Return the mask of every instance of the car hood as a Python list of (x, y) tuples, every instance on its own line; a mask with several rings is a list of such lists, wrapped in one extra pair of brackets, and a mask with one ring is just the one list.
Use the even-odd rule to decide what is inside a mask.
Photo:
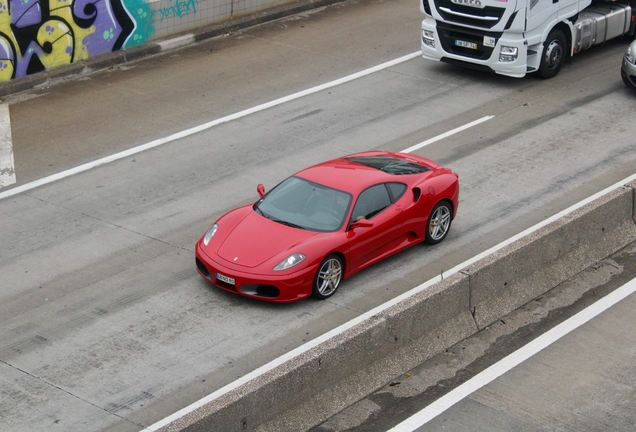
[(277, 262), (272, 263), (272, 268), (292, 253), (303, 253), (302, 248), (297, 248), (301, 243), (318, 234), (318, 233), (297, 228), (293, 228), (273, 221), (261, 216), (252, 210), (231, 229), (217, 251), (218, 256), (229, 262), (246, 267), (253, 268), (263, 264), (267, 261), (275, 258), (280, 255)]

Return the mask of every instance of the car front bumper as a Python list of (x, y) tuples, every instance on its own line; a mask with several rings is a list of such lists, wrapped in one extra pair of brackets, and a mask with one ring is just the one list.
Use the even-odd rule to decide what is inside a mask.
[(229, 265), (218, 257), (212, 258), (204, 252), (199, 241), (195, 248), (196, 264), (197, 270), (202, 277), (223, 290), (244, 296), (266, 301), (283, 303), (292, 302), (311, 296), (313, 281), (318, 266), (309, 266), (293, 273), (283, 272), (279, 275), (252, 273), (244, 267), (236, 265)]
[(624, 56), (623, 58), (621, 69), (621, 76), (626, 86), (636, 89), (636, 65), (627, 62)]

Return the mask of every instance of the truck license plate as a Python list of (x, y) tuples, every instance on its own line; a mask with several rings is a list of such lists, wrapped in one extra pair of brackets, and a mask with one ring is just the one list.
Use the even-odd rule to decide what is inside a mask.
[(478, 48), (478, 44), (477, 43), (473, 43), (460, 40), (455, 40), (455, 45), (458, 46), (476, 50)]

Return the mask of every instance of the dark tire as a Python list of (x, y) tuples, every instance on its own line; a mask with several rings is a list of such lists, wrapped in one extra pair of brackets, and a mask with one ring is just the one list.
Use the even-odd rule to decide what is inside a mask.
[(555, 77), (561, 69), (565, 61), (567, 49), (567, 43), (564, 33), (558, 29), (553, 29), (549, 34), (544, 44), (543, 52), (539, 69), (539, 73), (542, 78), (549, 79)]
[(426, 227), (425, 242), (431, 245), (437, 244), (444, 240), (450, 229), (452, 220), (452, 211), (451, 206), (447, 201), (442, 201), (435, 205), (429, 216)]
[(630, 83), (629, 79), (623, 70), (622, 68), (621, 70), (621, 76), (622, 80), (624, 83), (626, 87), (630, 87)]
[(312, 293), (314, 297), (322, 300), (330, 297), (335, 293), (339, 286), (342, 279), (343, 269), (343, 261), (338, 255), (329, 255), (323, 260), (318, 269), (314, 278)]

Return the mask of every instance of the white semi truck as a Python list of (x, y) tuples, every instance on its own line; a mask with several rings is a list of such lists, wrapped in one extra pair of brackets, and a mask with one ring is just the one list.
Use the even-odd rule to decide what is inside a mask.
[(537, 73), (544, 78), (552, 78), (558, 74), (566, 58), (607, 40), (624, 35), (634, 35), (635, 29), (634, 11), (627, 0), (612, 1), (574, 0), (420, 0), (420, 9), (425, 15), (422, 25), (421, 44), (423, 58), (458, 64), (513, 77), (522, 77), (529, 73)]

